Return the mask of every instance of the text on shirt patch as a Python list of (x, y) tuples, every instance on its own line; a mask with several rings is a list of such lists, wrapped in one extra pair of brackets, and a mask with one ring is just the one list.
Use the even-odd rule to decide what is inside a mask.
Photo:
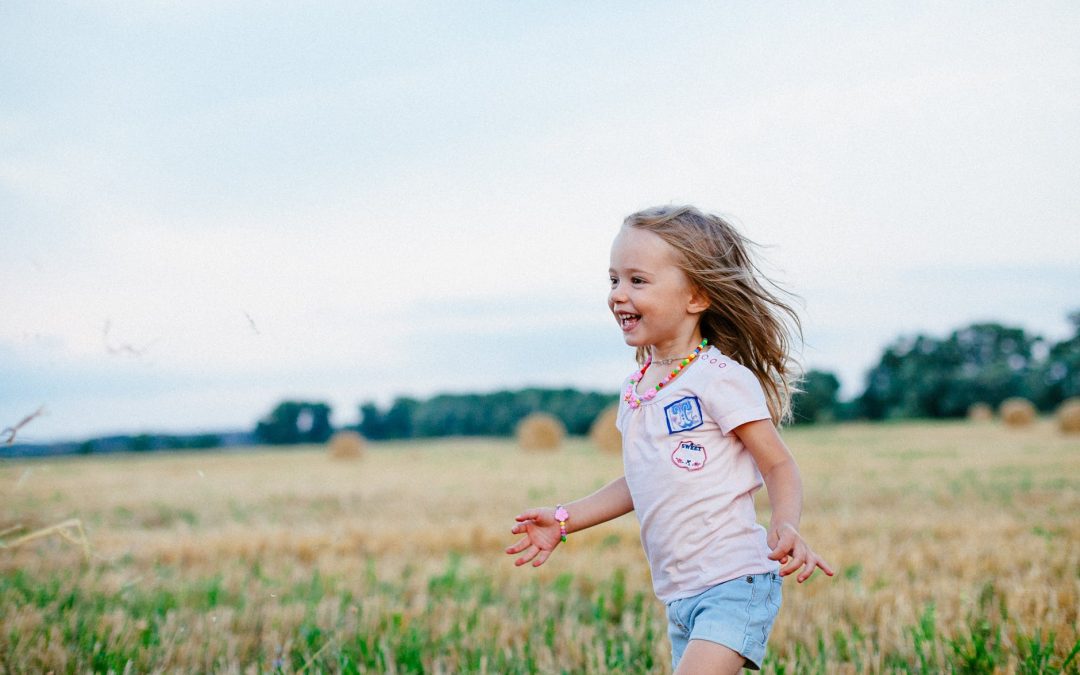
[(688, 471), (696, 471), (702, 468), (707, 460), (707, 455), (704, 447), (687, 440), (680, 443), (673, 452), (671, 456), (672, 462), (677, 466)]
[(665, 406), (665, 410), (669, 434), (672, 434), (697, 428), (703, 424), (703, 418), (699, 401), (697, 397), (685, 397)]

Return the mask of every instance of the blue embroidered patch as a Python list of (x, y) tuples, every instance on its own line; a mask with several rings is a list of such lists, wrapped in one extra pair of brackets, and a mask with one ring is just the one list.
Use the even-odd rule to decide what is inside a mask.
[(703, 418), (699, 401), (697, 397), (685, 397), (665, 406), (665, 411), (669, 433), (672, 434), (697, 428), (703, 424)]

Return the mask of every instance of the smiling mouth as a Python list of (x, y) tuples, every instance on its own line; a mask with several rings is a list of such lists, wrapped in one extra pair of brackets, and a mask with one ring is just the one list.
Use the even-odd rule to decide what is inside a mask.
[(641, 318), (641, 315), (622, 312), (618, 312), (617, 317), (621, 327), (624, 331), (628, 331), (635, 327)]

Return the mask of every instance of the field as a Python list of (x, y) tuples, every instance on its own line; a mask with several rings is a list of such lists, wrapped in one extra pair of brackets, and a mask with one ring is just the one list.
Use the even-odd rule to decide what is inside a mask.
[[(0, 552), (0, 673), (48, 672), (529, 672), (669, 672), (669, 654), (663, 609), (652, 593), (633, 515), (574, 536), (541, 569), (515, 568), (505, 553), (513, 516), (525, 506), (551, 504), (591, 491), (620, 474), (620, 460), (573, 438), (559, 453), (521, 452), (509, 441), (459, 439), (374, 445), (360, 461), (335, 460), (317, 446), (224, 453), (118, 455), (0, 463), (0, 532), (20, 525), (25, 532), (77, 517), (91, 546), (88, 560), (81, 547), (55, 534)], [(832, 580), (818, 575), (802, 587), (789, 582), (764, 671), (777, 673), (982, 672), (1078, 672), (1080, 584), (1080, 436), (1063, 437), (1046, 421), (1022, 431), (990, 423), (847, 425), (785, 431), (802, 469), (808, 494), (802, 531), (839, 571)], [(767, 521), (768, 498), (759, 493), (759, 513)]]

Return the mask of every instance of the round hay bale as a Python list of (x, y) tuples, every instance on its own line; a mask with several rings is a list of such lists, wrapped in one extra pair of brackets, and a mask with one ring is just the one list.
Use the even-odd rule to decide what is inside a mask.
[(557, 418), (549, 414), (537, 412), (527, 416), (517, 425), (516, 432), (517, 442), (523, 450), (554, 450), (560, 447), (566, 434), (565, 425)]
[(972, 404), (968, 409), (967, 416), (968, 420), (974, 422), (986, 422), (992, 420), (994, 416), (992, 407), (986, 403), (981, 402)]
[(1036, 410), (1033, 404), (1026, 399), (1017, 397), (1007, 399), (1000, 404), (999, 413), (1005, 425), (1011, 427), (1023, 427), (1028, 426), (1034, 423), (1036, 419)]
[(365, 445), (364, 439), (359, 433), (349, 430), (343, 430), (336, 433), (328, 440), (327, 445), (330, 457), (336, 459), (358, 459), (362, 457)]
[(1080, 397), (1074, 397), (1064, 401), (1057, 410), (1056, 417), (1060, 431), (1067, 434), (1080, 433)]
[(618, 410), (618, 404), (613, 404), (601, 412), (591, 425), (589, 435), (591, 441), (601, 451), (607, 453), (621, 453), (622, 445), (622, 436), (616, 426), (616, 421)]

